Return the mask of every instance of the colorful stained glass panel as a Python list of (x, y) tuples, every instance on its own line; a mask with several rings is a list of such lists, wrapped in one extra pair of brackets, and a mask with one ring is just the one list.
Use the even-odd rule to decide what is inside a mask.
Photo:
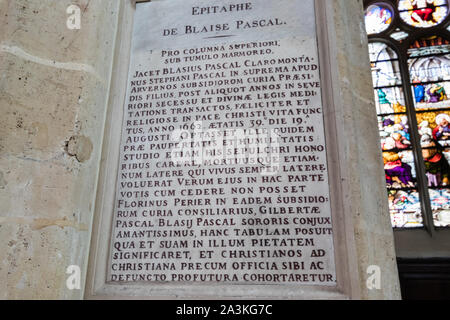
[(380, 33), (384, 31), (389, 28), (392, 23), (393, 18), (393, 14), (391, 10), (387, 6), (377, 5), (372, 5), (367, 8), (365, 17), (366, 31), (369, 35), (374, 34)]
[(396, 53), (384, 43), (379, 42), (369, 44), (369, 50), (371, 62), (375, 97), (384, 168), (387, 188), (389, 196), (389, 202), (392, 225), (397, 228), (409, 228), (422, 227), (423, 219), (420, 200), (417, 190), (417, 177), (414, 154), (412, 148), (410, 130), (402, 85), (402, 80), (399, 70), (398, 57)]
[(402, 190), (389, 190), (388, 193), (389, 205), (390, 209), (391, 221), (394, 228), (414, 228), (423, 227), (423, 218), (421, 212), (421, 206), (420, 202), (419, 193), (415, 190), (404, 191)]
[(382, 115), (386, 115), (396, 113), (402, 113), (406, 112), (406, 110), (404, 98), (403, 91), (401, 87), (391, 87), (387, 88), (379, 88), (374, 90), (376, 104), (377, 114)]
[(450, 82), (443, 82), (441, 83), (436, 83), (426, 84), (420, 83), (414, 84), (412, 89), (414, 97), (416, 109), (419, 111), (430, 110), (439, 110), (444, 109), (450, 107), (450, 101), (447, 92), (450, 92)]
[(427, 28), (432, 27), (439, 24), (447, 17), (448, 11), (448, 4), (447, 0), (400, 0), (398, 10), (399, 8), (400, 16), (404, 22), (412, 26), (420, 28)]
[[(416, 173), (414, 167), (414, 159), (412, 151), (407, 151), (391, 150), (389, 151), (383, 150), (383, 157), (386, 180), (387, 186), (389, 190), (400, 189), (408, 189), (412, 188), (416, 186)], [(396, 141), (389, 137), (389, 138), (382, 140), (382, 144), (385, 145), (391, 144), (395, 146)]]
[(375, 87), (391, 86), (396, 85), (401, 85), (401, 78), (398, 61), (386, 60), (388, 61), (380, 61), (371, 63), (372, 69), (373, 83)]
[(396, 148), (400, 150), (405, 150), (411, 148), (411, 144), (410, 129), (407, 118), (406, 114), (395, 114), (397, 115), (379, 116), (378, 119), (380, 135), (381, 139), (385, 139), (389, 137), (393, 138), (396, 142)]
[(428, 137), (439, 143), (443, 147), (450, 147), (450, 110), (443, 110), (445, 111), (433, 112), (417, 112), (418, 131), (421, 138)]
[(434, 226), (438, 227), (450, 227), (450, 189), (430, 189), (429, 193), (430, 193), (431, 206), (433, 213)]
[(427, 179), (429, 188), (445, 187), (450, 185), (450, 167), (448, 159), (447, 159), (449, 152), (444, 152), (437, 142), (427, 137), (422, 137), (421, 143)]
[(443, 147), (450, 147), (450, 110), (444, 112), (428, 113), (422, 115), (427, 116), (430, 121), (430, 128), (432, 131), (431, 137), (436, 141)]
[(433, 56), (424, 58), (410, 59), (409, 64), (410, 75), (413, 81), (428, 82), (443, 81), (450, 80), (450, 55), (446, 54), (447, 55)]

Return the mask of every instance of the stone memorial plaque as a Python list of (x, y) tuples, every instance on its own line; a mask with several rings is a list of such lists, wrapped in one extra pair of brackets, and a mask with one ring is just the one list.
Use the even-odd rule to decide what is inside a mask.
[(288, 284), (336, 286), (336, 279), (326, 149), (314, 4), (314, 0), (200, 1), (184, 0), (137, 4), (121, 146), (107, 281), (116, 282), (266, 284)]

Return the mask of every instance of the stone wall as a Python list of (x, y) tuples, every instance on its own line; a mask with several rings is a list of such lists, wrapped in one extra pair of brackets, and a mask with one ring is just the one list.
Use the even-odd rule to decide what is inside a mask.
[[(120, 5), (126, 0), (0, 0), (0, 280), (0, 299), (78, 299), (83, 297), (83, 290), (67, 290), (65, 272), (68, 265), (80, 265), (84, 279), (86, 269), (105, 122)], [(348, 165), (342, 187), (352, 191), (345, 200), (344, 209), (355, 221), (344, 234), (356, 243), (353, 255), (360, 265), (354, 271), (359, 281), (347, 284), (362, 298), (399, 298), (399, 290), (395, 267), (395, 255), (385, 195), (381, 154), (378, 147), (378, 137), (367, 56), (367, 41), (363, 25), (361, 1), (328, 0), (334, 11), (333, 17), (328, 17), (328, 31), (333, 45), (330, 49), (338, 66), (333, 78), (336, 103), (340, 108), (335, 117), (342, 122), (340, 155)], [(368, 291), (365, 283), (367, 267), (373, 264), (379, 265), (383, 271), (382, 290)], [(70, 30), (66, 27), (67, 7), (76, 3), (82, 10), (81, 30)]]
[[(66, 287), (66, 268), (70, 265), (80, 265), (83, 274), (86, 268), (96, 188), (96, 182), (100, 159), (105, 114), (107, 105), (118, 16), (119, 0), (0, 0), (0, 241), (0, 299), (74, 299), (82, 297), (82, 290), (69, 291)], [(69, 30), (66, 25), (67, 15), (66, 10), (70, 4), (77, 4), (82, 10), (81, 30)]]

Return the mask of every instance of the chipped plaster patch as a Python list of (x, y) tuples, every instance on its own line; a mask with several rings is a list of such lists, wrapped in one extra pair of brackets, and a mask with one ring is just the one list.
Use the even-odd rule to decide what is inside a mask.
[(66, 152), (71, 156), (75, 156), (78, 161), (82, 163), (87, 161), (90, 159), (93, 149), (93, 145), (91, 141), (88, 137), (82, 136), (72, 136), (69, 140), (66, 145)]

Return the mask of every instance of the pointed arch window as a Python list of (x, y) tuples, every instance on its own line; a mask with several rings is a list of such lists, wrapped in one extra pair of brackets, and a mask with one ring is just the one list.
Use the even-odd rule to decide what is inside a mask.
[(398, 229), (425, 228), (431, 232), (440, 228), (450, 228), (450, 31), (450, 22), (448, 0), (391, 0), (389, 1), (365, 1), (366, 17), (366, 30), (369, 36), (369, 49), (376, 109), (380, 134), (380, 145), (382, 149), (391, 220), (393, 227)]

